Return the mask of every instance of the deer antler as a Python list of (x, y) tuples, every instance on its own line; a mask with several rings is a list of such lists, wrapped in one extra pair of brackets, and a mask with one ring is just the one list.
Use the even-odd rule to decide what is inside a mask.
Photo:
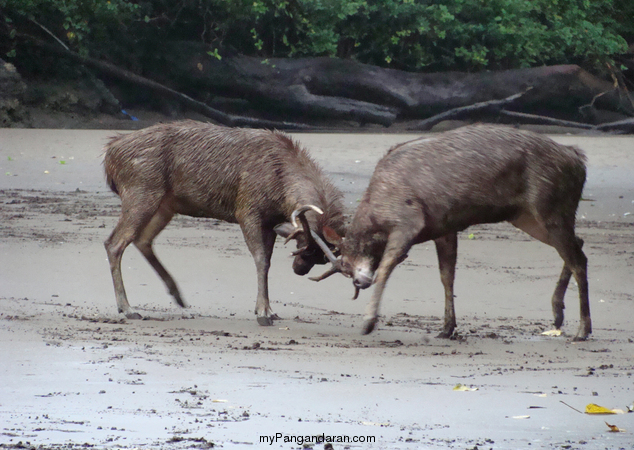
[[(319, 208), (313, 205), (305, 205), (293, 211), (291, 218), (291, 223), (299, 230), (297, 219), (299, 218), (308, 241), (308, 247), (312, 244), (319, 246), (330, 262), (334, 264), (337, 259), (328, 246), (315, 231), (311, 229), (305, 216), (305, 212), (312, 210), (323, 215), (323, 211)], [(290, 235), (295, 237), (297, 230)]]

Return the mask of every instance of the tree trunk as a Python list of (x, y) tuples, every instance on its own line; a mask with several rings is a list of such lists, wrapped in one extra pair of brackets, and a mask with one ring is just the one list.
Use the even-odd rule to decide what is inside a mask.
[(146, 67), (160, 67), (160, 71), (154, 69), (152, 78), (163, 77), (175, 84), (178, 89), (198, 96), (207, 94), (246, 99), (263, 114), (300, 116), (312, 119), (352, 120), (389, 125), (397, 120), (423, 119), (447, 110), (495, 100), (502, 100), (519, 93), (529, 91), (512, 103), (518, 111), (551, 115), (570, 120), (584, 121), (579, 108), (592, 103), (595, 108), (621, 112), (625, 115), (634, 115), (633, 103), (626, 92), (574, 65), (564, 65), (492, 72), (464, 73), (413, 73), (367, 65), (353, 61), (325, 57), (290, 59), (262, 59), (238, 55), (219, 58), (208, 55), (200, 44), (175, 43)]
[[(303, 128), (298, 122), (337, 125), (337, 121), (353, 121), (388, 126), (399, 120), (418, 121), (419, 130), (440, 119), (444, 114), (481, 119), (483, 114), (498, 113), (502, 105), (507, 110), (596, 125), (594, 110), (618, 111), (616, 120), (634, 116), (634, 102), (628, 93), (574, 65), (564, 65), (492, 72), (464, 73), (413, 73), (362, 64), (354, 61), (323, 57), (290, 59), (263, 59), (239, 55), (215, 57), (201, 43), (177, 42), (162, 47), (140, 62), (143, 71), (142, 76), (105, 62), (83, 57), (49, 44), (40, 45), (130, 83), (134, 83), (173, 99), (219, 122), (232, 126), (254, 126), (288, 128)], [(215, 97), (246, 100), (257, 118), (233, 116), (208, 105)]]

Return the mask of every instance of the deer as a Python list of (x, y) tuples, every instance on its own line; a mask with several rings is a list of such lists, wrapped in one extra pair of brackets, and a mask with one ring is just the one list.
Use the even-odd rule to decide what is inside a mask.
[(324, 226), (344, 235), (343, 196), (305, 149), (283, 132), (253, 129), (228, 128), (191, 120), (186, 120), (153, 126), (127, 134), (112, 137), (104, 147), (104, 166), (107, 185), (121, 200), (121, 213), (118, 222), (105, 243), (119, 313), (132, 320), (143, 317), (129, 305), (122, 278), (121, 260), (127, 246), (133, 243), (160, 277), (177, 304), (186, 307), (177, 284), (153, 252), (153, 241), (176, 214), (216, 219), (239, 224), (248, 248), (255, 262), (257, 275), (257, 295), (255, 311), (258, 324), (264, 326), (271, 325), (278, 316), (272, 312), (269, 299), (268, 274), (276, 236), (296, 241), (297, 250), (293, 252), (293, 271), (299, 275), (306, 275), (315, 264), (324, 264), (335, 257), (330, 246), (322, 240)]
[(445, 293), (445, 311), (443, 328), (438, 338), (451, 338), (457, 326), (454, 304), (454, 283), (458, 241), (457, 233), (475, 224), (509, 222), (532, 237), (556, 249), (564, 264), (552, 298), (555, 329), (560, 329), (564, 320), (564, 296), (571, 277), (577, 281), (580, 304), (580, 325), (574, 340), (586, 340), (592, 331), (588, 292), (587, 259), (582, 249), (583, 240), (575, 234), (576, 213), (586, 178), (586, 158), (581, 149), (556, 143), (546, 136), (505, 126), (480, 124), (467, 126), (436, 135), (429, 135), (393, 146), (378, 163), (344, 238), (336, 233), (329, 233), (327, 240), (340, 248), (340, 256), (330, 259), (332, 266), (322, 276), (311, 279), (318, 281), (338, 272), (353, 280), (356, 299), (360, 290), (375, 285), (364, 319), (363, 334), (371, 334), (379, 319), (379, 306), (389, 277), (397, 265), (404, 260), (413, 245), (434, 240), (441, 278)]

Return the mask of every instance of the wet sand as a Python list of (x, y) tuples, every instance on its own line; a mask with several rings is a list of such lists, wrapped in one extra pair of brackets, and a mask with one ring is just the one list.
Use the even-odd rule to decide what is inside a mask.
[[(278, 240), (271, 265), (270, 288), (273, 311), (283, 318), (272, 327), (258, 327), (253, 314), (256, 290), (255, 267), (237, 226), (213, 220), (179, 217), (156, 239), (156, 252), (173, 275), (190, 307), (179, 310), (147, 263), (132, 246), (124, 255), (124, 279), (131, 303), (147, 320), (130, 321), (118, 315), (103, 243), (116, 223), (120, 200), (105, 187), (101, 164), (101, 147), (113, 131), (0, 129), (0, 250), (3, 258), (0, 276), (0, 448), (137, 448), (297, 448), (311, 436), (332, 437), (334, 448), (419, 449), (453, 448), (506, 449), (633, 449), (634, 414), (596, 416), (579, 413), (590, 403), (625, 410), (634, 400), (634, 137), (552, 136), (559, 142), (581, 146), (587, 153), (589, 174), (578, 215), (578, 233), (586, 242), (594, 333), (587, 342), (572, 342), (580, 316), (575, 282), (569, 287), (563, 337), (540, 335), (553, 327), (550, 300), (562, 263), (555, 251), (505, 224), (474, 227), (460, 236), (456, 284), (457, 340), (436, 339), (442, 325), (443, 296), (433, 244), (417, 245), (390, 278), (382, 306), (382, 318), (377, 331), (365, 337), (359, 333), (369, 289), (353, 302), (351, 281), (337, 276), (317, 284), (292, 273), (288, 247)], [(345, 193), (346, 213), (352, 214), (377, 161), (392, 144), (410, 139), (412, 135), (376, 134), (294, 134)], [(605, 421), (627, 431), (610, 433)], [(453, 391), (458, 383), (478, 390)]]

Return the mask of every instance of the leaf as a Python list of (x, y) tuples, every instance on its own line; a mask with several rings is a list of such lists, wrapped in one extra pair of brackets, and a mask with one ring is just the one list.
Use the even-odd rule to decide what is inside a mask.
[(605, 407), (601, 406), (591, 403), (586, 406), (585, 413), (588, 414), (616, 414), (614, 411)]
[(562, 335), (562, 331), (559, 329), (552, 329), (554, 330), (549, 330), (541, 333), (541, 335), (548, 336), (560, 336)]
[(625, 430), (624, 429), (620, 429), (618, 426), (610, 424), (607, 422), (605, 422), (606, 424), (609, 428), (609, 432), (625, 432)]
[(465, 385), (459, 383), (452, 389), (455, 391), (475, 391), (479, 389), (477, 388), (469, 387)]

